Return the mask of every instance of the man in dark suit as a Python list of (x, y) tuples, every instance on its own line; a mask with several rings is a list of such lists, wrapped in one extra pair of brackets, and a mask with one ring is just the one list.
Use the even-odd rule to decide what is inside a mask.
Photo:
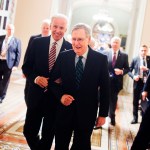
[[(57, 100), (55, 96), (50, 92), (52, 91), (46, 92), (46, 90), (48, 83), (49, 75), (51, 79), (51, 77), (53, 73), (53, 68), (55, 67), (55, 63), (51, 70), (49, 70), (49, 61), (51, 61), (51, 59), (49, 59), (49, 54), (51, 53), (54, 43), (56, 43), (55, 46), (56, 57), (59, 57), (59, 53), (62, 51), (69, 49), (72, 47), (70, 43), (66, 41), (63, 37), (67, 29), (67, 18), (66, 16), (61, 14), (56, 14), (58, 15), (53, 16), (51, 20), (50, 31), (51, 29), (51, 36), (38, 38), (34, 39), (31, 45), (30, 52), (31, 50), (30, 55), (27, 56), (26, 61), (25, 60), (23, 67), (22, 65), (23, 72), (30, 83), (30, 85), (27, 97), (28, 104), (25, 122), (24, 128), (23, 132), (25, 136), (29, 146), (30, 146), (31, 150), (50, 150), (52, 143), (54, 135), (54, 126), (55, 116), (57, 104)], [(41, 124), (42, 118), (43, 120), (41, 137), (40, 139), (38, 135)]]
[[(83, 23), (79, 23), (73, 27), (72, 32), (72, 42), (73, 50), (61, 53), (55, 68), (54, 72), (55, 76), (53, 77), (51, 76), (49, 80), (49, 86), (52, 86), (51, 81), (60, 78), (62, 82), (61, 81), (61, 86), (60, 90), (55, 93), (60, 101), (58, 108), (57, 119), (56, 118), (55, 150), (68, 150), (71, 137), (74, 130), (73, 143), (70, 150), (91, 150), (91, 146), (90, 139), (94, 125), (98, 127), (102, 126), (105, 122), (105, 118), (108, 114), (109, 98), (109, 83), (108, 64), (106, 56), (91, 49), (88, 45), (90, 41), (91, 35), (91, 30), (89, 26)], [(100, 86), (100, 97), (98, 100), (98, 90)], [(97, 121), (96, 120), (98, 108), (99, 105), (99, 109)], [(53, 91), (55, 88), (51, 87)]]
[[(149, 105), (144, 114), (142, 118), (142, 121), (140, 125), (139, 129), (135, 138), (131, 147), (131, 150), (145, 150), (149, 148), (150, 148), (150, 105)], [(142, 99), (143, 101), (147, 99), (145, 98), (148, 97), (149, 99), (150, 95), (150, 75), (149, 73), (146, 83), (145, 82), (143, 90), (142, 95)]]
[[(24, 62), (25, 62), (28, 55), (30, 55), (30, 50), (31, 44), (33, 40), (34, 39), (40, 37), (45, 37), (50, 35), (50, 20), (48, 19), (46, 19), (42, 21), (41, 30), (41, 34), (35, 35), (30, 37), (27, 48), (25, 54), (24, 58)], [(25, 89), (24, 90), (25, 98), (26, 106), (28, 104), (27, 100), (28, 90), (29, 90), (30, 82), (26, 79)]]
[(128, 55), (122, 51), (120, 49), (121, 39), (118, 37), (113, 37), (111, 40), (111, 49), (109, 50), (107, 50), (103, 53), (107, 55), (108, 61), (109, 72), (111, 88), (111, 96), (109, 110), (109, 116), (111, 120), (111, 124), (114, 125), (116, 124), (115, 117), (115, 112), (118, 98), (118, 94), (123, 87), (123, 76), (128, 73), (129, 69), (128, 60)]
[(12, 68), (14, 70), (16, 70), (19, 64), (21, 55), (21, 41), (15, 37), (14, 36), (14, 25), (12, 24), (8, 24), (6, 27), (6, 35), (0, 37), (0, 102), (1, 104), (4, 98), (5, 98), (6, 94), (10, 79), (10, 76), (12, 72)]
[[(130, 66), (130, 72), (127, 74), (134, 80), (133, 87), (133, 121), (132, 119), (131, 124), (136, 124), (138, 121), (138, 110), (139, 102), (141, 94), (144, 84), (146, 81), (148, 74), (150, 66), (150, 56), (147, 56), (148, 51), (148, 47), (145, 45), (144, 45), (140, 47), (139, 56), (138, 56), (134, 58), (133, 59)], [(132, 72), (134, 69), (134, 75)]]

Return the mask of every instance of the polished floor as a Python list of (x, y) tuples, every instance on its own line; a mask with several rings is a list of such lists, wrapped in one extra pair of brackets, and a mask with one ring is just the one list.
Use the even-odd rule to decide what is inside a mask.
[[(0, 150), (29, 150), (29, 148), (26, 143), (26, 141), (22, 133), (24, 121), (25, 116), (26, 108), (24, 101), (24, 96), (23, 92), (25, 81), (26, 80), (22, 78), (22, 74), (20, 70), (19, 71), (15, 71), (12, 73), (10, 85), (9, 86), (7, 95), (2, 104), (0, 104)], [(109, 118), (107, 118), (107, 121), (105, 125), (100, 129), (95, 131), (94, 130), (91, 138), (92, 146), (92, 150), (130, 150), (131, 145), (139, 127), (141, 118), (140, 119), (138, 123), (134, 125), (130, 124), (132, 117), (132, 95), (124, 92), (121, 92), (119, 95), (117, 108), (116, 113), (116, 126), (111, 126), (109, 123)], [(53, 147), (52, 150), (54, 149)]]

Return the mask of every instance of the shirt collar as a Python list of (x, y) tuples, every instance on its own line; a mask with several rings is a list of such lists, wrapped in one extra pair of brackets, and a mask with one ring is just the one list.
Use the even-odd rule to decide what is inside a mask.
[[(87, 49), (85, 53), (82, 55), (84, 59), (87, 59), (87, 57), (89, 49)], [(80, 56), (76, 55), (77, 58)]]
[(113, 56), (114, 54), (115, 53), (117, 54), (115, 55), (118, 55), (119, 49), (115, 52), (114, 52), (113, 49), (111, 49), (112, 53)]
[(58, 46), (62, 45), (63, 41), (63, 38), (59, 39), (61, 40), (55, 41), (52, 36), (51, 37), (51, 43), (50, 41), (51, 45), (55, 42), (57, 42), (57, 45), (60, 45)]

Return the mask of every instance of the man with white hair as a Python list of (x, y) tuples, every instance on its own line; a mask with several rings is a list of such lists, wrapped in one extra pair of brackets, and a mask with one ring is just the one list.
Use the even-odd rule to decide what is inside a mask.
[(4, 98), (5, 98), (6, 94), (10, 79), (10, 76), (12, 72), (12, 69), (16, 70), (18, 66), (20, 61), (21, 53), (21, 41), (15, 37), (14, 36), (14, 30), (15, 28), (13, 24), (8, 24), (6, 27), (6, 35), (0, 37), (0, 102), (1, 104)]
[(123, 76), (128, 73), (129, 69), (128, 59), (128, 55), (124, 53), (124, 52), (120, 50), (121, 40), (119, 37), (113, 37), (111, 40), (111, 49), (107, 51), (105, 51), (106, 56), (107, 54), (108, 61), (109, 67), (108, 65), (109, 71), (110, 80), (111, 86), (111, 95), (109, 109), (109, 116), (111, 120), (111, 124), (114, 126), (116, 124), (115, 117), (115, 112), (117, 104), (118, 96), (118, 94), (123, 87)]

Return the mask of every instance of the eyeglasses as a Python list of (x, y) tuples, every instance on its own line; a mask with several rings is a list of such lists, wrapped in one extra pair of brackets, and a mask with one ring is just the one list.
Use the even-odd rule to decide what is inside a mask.
[(72, 38), (72, 42), (75, 42), (76, 41), (80, 43), (84, 41), (86, 39), (84, 38)]

